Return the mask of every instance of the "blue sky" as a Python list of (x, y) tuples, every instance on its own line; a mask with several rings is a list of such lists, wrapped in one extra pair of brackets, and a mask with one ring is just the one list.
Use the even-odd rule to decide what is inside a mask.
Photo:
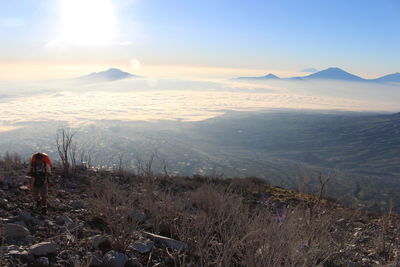
[[(332, 1), (310, 0), (251, 1), (221, 0), (70, 0), (28, 0), (12, 1), (0, 0), (0, 61), (3, 67), (7, 64), (99, 64), (103, 65), (124, 64), (135, 58), (145, 65), (186, 65), (227, 68), (281, 69), (296, 70), (308, 67), (320, 69), (332, 66), (337, 66), (363, 76), (373, 76), (400, 71), (400, 0), (338, 0)], [(70, 10), (80, 13), (80, 17), (76, 20)]]

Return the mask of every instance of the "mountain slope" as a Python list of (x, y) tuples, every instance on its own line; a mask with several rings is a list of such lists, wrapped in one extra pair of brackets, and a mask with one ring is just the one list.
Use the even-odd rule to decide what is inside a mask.
[(233, 179), (222, 179), (196, 175), (191, 177), (169, 176), (142, 176), (129, 172), (104, 171), (81, 168), (74, 172), (74, 178), (68, 177), (62, 187), (61, 168), (55, 169), (52, 178), (53, 186), (49, 189), (48, 210), (46, 215), (41, 214), (39, 209), (32, 208), (32, 198), (24, 183), (25, 166), (20, 162), (13, 162), (14, 168), (8, 171), (0, 169), (0, 174), (8, 178), (2, 183), (4, 190), (0, 189), (1, 232), (0, 265), (5, 267), (18, 266), (77, 266), (76, 262), (91, 266), (291, 266), (396, 266), (397, 245), (388, 245), (383, 248), (376, 245), (383, 240), (389, 240), (398, 245), (400, 228), (398, 214), (380, 215), (349, 209), (321, 196), (312, 196), (305, 193), (273, 186), (257, 178)]
[[(246, 169), (257, 170), (257, 164), (265, 164), (280, 169), (280, 173), (291, 168), (289, 163), (285, 169), (277, 164), (283, 160), (293, 161), (292, 166), (299, 163), (310, 167), (340, 170), (344, 174), (337, 178), (337, 184), (331, 188), (332, 195), (338, 197), (350, 205), (356, 199), (358, 204), (376, 211), (384, 207), (392, 198), (395, 209), (400, 210), (400, 199), (397, 194), (400, 189), (398, 178), (400, 171), (399, 161), (400, 157), (400, 114), (385, 115), (369, 114), (309, 114), (277, 112), (255, 114), (229, 114), (197, 123), (191, 131), (192, 135), (197, 134), (203, 138), (203, 142), (225, 151), (229, 149), (233, 153), (243, 155), (247, 152), (253, 159), (246, 162)], [(356, 186), (360, 186), (360, 192), (352, 192)], [(285, 181), (281, 178), (272, 181), (276, 183)], [(239, 164), (235, 163), (231, 168)]]
[(387, 75), (377, 78), (378, 79), (373, 79), (370, 81), (379, 82), (400, 82), (400, 73), (394, 73), (392, 74)]

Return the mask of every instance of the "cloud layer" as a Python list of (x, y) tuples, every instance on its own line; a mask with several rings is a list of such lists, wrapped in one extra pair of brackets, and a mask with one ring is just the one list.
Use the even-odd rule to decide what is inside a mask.
[[(10, 86), (14, 86), (13, 95), (3, 95), (0, 100), (0, 131), (9, 129), (21, 123), (44, 121), (66, 121), (72, 124), (86, 123), (101, 120), (118, 120), (125, 121), (148, 120), (172, 120), (195, 121), (213, 117), (223, 114), (226, 110), (247, 111), (252, 111), (276, 108), (305, 109), (333, 109), (358, 111), (373, 110), (396, 110), (395, 99), (393, 103), (371, 97), (363, 96), (359, 93), (343, 95), (343, 84), (335, 94), (326, 89), (325, 93), (319, 95), (313, 86), (299, 87), (295, 90), (284, 86), (248, 83), (237, 83), (230, 81), (193, 81), (132, 79), (124, 81), (89, 85), (80, 85), (68, 83), (54, 83), (25, 85), (7, 84), (0, 85), (0, 95), (8, 91)], [(359, 92), (352, 88), (352, 92)]]

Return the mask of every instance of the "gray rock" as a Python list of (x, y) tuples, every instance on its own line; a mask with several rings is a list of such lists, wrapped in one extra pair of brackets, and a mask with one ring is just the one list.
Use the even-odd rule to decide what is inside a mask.
[(124, 267), (128, 260), (128, 256), (126, 254), (117, 252), (112, 250), (108, 252), (103, 256), (103, 260), (104, 266), (111, 267)]
[(25, 222), (23, 221), (14, 221), (13, 223), (20, 225), (27, 228), (27, 226)]
[(107, 251), (112, 249), (112, 240), (110, 236), (106, 235), (96, 235), (92, 237), (91, 236), (92, 243), (92, 247), (97, 250)]
[(142, 253), (147, 253), (151, 251), (154, 245), (154, 242), (148, 239), (144, 241), (137, 241), (133, 244), (131, 246), (134, 250), (139, 252)]
[(56, 254), (57, 248), (55, 244), (50, 242), (42, 242), (31, 246), (30, 249), (30, 253), (31, 253), (36, 256), (44, 256), (52, 254)]
[(73, 200), (70, 204), (70, 206), (74, 209), (80, 209), (84, 208), (83, 202), (78, 200), (74, 201)]
[(373, 259), (379, 259), (379, 256), (377, 252), (372, 252), (368, 254), (368, 258), (369, 257)]
[(35, 217), (29, 212), (22, 212), (18, 217), (18, 219), (28, 224), (37, 224), (39, 220)]
[(136, 257), (131, 257), (133, 258), (128, 258), (130, 259), (126, 262), (125, 267), (142, 267), (142, 265)]
[(4, 236), (10, 238), (23, 238), (29, 235), (31, 235), (30, 234), (29, 230), (25, 227), (21, 225), (13, 223), (9, 223), (4, 226)]
[(50, 207), (57, 208), (58, 208), (61, 203), (61, 201), (57, 198), (50, 198), (47, 203)]
[(96, 253), (92, 253), (90, 257), (89, 266), (90, 267), (99, 267), (103, 266), (103, 261), (102, 256)]
[(3, 180), (3, 187), (8, 189), (9, 188), (15, 188), (20, 186), (23, 185), (26, 180), (26, 176), (9, 175), (11, 176), (7, 176), (7, 178)]
[(28, 254), (25, 258), (24, 256), (24, 260), (29, 263), (31, 263), (35, 261), (35, 256), (32, 254)]
[(36, 238), (32, 235), (28, 235), (27, 237), (26, 235), (26, 240), (31, 244), (35, 242)]
[(5, 208), (6, 210), (6, 208), (9, 204), (8, 200), (5, 198), (0, 198), (0, 206), (1, 208)]
[(37, 265), (41, 266), (45, 267), (43, 266), (48, 266), (50, 265), (49, 260), (47, 257), (42, 257), (38, 258), (36, 262), (37, 262)]
[(183, 251), (187, 249), (187, 244), (186, 244), (183, 242), (177, 240), (162, 236), (154, 234), (148, 232), (144, 232), (144, 235), (148, 238), (154, 241), (162, 244), (174, 250), (179, 251)]
[(56, 218), (55, 222), (60, 225), (64, 225), (64, 224), (68, 225), (73, 223), (74, 221), (69, 217), (65, 215), (61, 216), (60, 216)]
[(64, 211), (68, 210), (70, 207), (64, 204), (60, 204), (58, 207), (59, 210)]
[(4, 254), (12, 256), (26, 256), (28, 255), (28, 251), (23, 247), (22, 246), (10, 245), (11, 246), (1, 247), (0, 246), (0, 250), (5, 253)]

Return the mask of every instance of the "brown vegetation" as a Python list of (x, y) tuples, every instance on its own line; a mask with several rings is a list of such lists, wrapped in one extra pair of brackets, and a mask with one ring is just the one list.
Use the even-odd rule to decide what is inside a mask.
[[(226, 179), (199, 176), (189, 177), (171, 177), (167, 174), (153, 175), (150, 164), (144, 165), (141, 175), (120, 170), (116, 171), (80, 170), (62, 188), (56, 183), (50, 190), (50, 198), (59, 202), (58, 206), (50, 206), (46, 226), (27, 225), (35, 235), (36, 241), (53, 241), (59, 246), (59, 255), (49, 257), (51, 266), (65, 266), (73, 261), (87, 267), (94, 253), (105, 253), (111, 249), (121, 252), (145, 266), (342, 266), (353, 263), (357, 266), (370, 266), (394, 263), (400, 246), (399, 215), (391, 213), (383, 216), (362, 211), (351, 210), (323, 197), (323, 188), (317, 197), (273, 186), (258, 178)], [(8, 204), (0, 207), (4, 218), (10, 218), (29, 208), (30, 196), (20, 189), (10, 190), (1, 190), (1, 197), (8, 199)], [(89, 243), (95, 234), (109, 236), (112, 242), (99, 252)], [(150, 238), (154, 241), (154, 245), (149, 252), (140, 253), (132, 248), (132, 243)], [(75, 223), (70, 226), (50, 226), (61, 216), (68, 216)], [(27, 263), (5, 253), (1, 255), (5, 267), (17, 262)], [(0, 160), (3, 174), (6, 166), (23, 163), (16, 159), (12, 160), (8, 156)], [(153, 238), (151, 234), (159, 234), (179, 243), (170, 246)], [(55, 170), (54, 180), (61, 181), (62, 168)], [(67, 259), (60, 259), (66, 250), (72, 256)], [(15, 172), (22, 176), (22, 166), (16, 168)], [(5, 245), (11, 245), (13, 241), (5, 240)]]

